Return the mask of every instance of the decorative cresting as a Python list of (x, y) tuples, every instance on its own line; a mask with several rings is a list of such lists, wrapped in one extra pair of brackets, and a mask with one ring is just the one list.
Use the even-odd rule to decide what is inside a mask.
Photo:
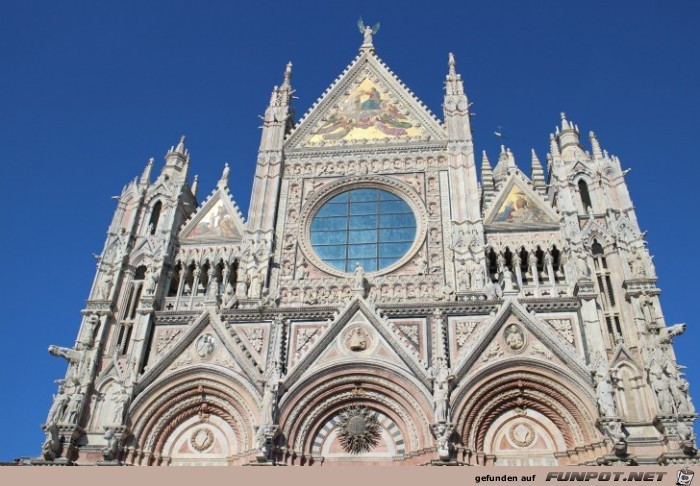
[[(489, 367), (458, 388), (453, 399), (456, 428), (461, 437), (464, 448), (471, 453), (484, 453), (485, 436), (491, 425), (505, 413), (514, 410), (535, 410), (551, 421), (562, 434), (567, 451), (583, 450), (586, 446), (602, 444), (603, 439), (595, 428), (595, 420), (597, 416), (594, 398), (564, 375), (542, 369), (524, 359), (518, 359), (496, 369)], [(584, 459), (573, 454), (573, 461)]]
[(366, 407), (388, 418), (399, 430), (392, 430), (391, 435), (401, 435), (401, 448), (397, 447), (397, 453), (421, 451), (432, 446), (432, 437), (428, 426), (432, 412), (429, 391), (415, 379), (392, 367), (370, 363), (344, 363), (325, 368), (317, 369), (305, 379), (292, 387), (282, 400), (280, 419), (283, 434), (287, 440), (287, 448), (291, 453), (301, 457), (312, 455), (316, 439), (327, 424), (350, 407)]
[(416, 234), (414, 242), (403, 257), (391, 265), (376, 272), (367, 272), (368, 276), (388, 274), (411, 261), (424, 243), (426, 238), (428, 218), (428, 213), (422, 198), (408, 184), (388, 176), (357, 176), (340, 178), (324, 186), (316, 192), (312, 193), (308, 200), (301, 209), (298, 241), (301, 249), (308, 261), (326, 273), (340, 277), (347, 277), (350, 272), (342, 272), (325, 263), (316, 253), (312, 247), (310, 231), (312, 221), (316, 213), (328, 200), (341, 193), (351, 189), (376, 189), (386, 191), (397, 196), (407, 203), (414, 213), (416, 220)]
[[(227, 423), (234, 432), (236, 443), (239, 447), (239, 454), (245, 455), (254, 449), (254, 425), (259, 423), (258, 410), (259, 393), (248, 383), (239, 378), (214, 369), (200, 369), (195, 371), (186, 369), (153, 384), (137, 397), (130, 411), (133, 422), (132, 428), (134, 440), (127, 461), (132, 464), (143, 465), (160, 464), (165, 458), (164, 446), (174, 431), (182, 424), (197, 415), (201, 417), (212, 416), (218, 417)], [(206, 445), (207, 441), (200, 437), (192, 438), (200, 448)]]
[(338, 426), (338, 438), (344, 450), (352, 454), (360, 454), (364, 452), (368, 452), (378, 444), (380, 436), (380, 426), (375, 413), (367, 407), (353, 406), (342, 412), (339, 417)]

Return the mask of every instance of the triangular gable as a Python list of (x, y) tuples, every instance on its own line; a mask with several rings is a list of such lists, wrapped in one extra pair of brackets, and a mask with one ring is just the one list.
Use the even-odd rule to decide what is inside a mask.
[[(398, 331), (393, 330), (379, 317), (368, 303), (360, 297), (354, 297), (349, 304), (325, 330), (308, 352), (304, 354), (287, 376), (285, 386), (289, 388), (315, 367), (322, 366), (328, 361), (345, 360), (361, 361), (362, 359), (381, 360), (407, 369), (428, 388), (429, 380), (425, 366), (419, 362), (417, 354), (399, 342)], [(359, 349), (354, 355), (351, 349), (342, 357), (343, 352), (338, 352), (339, 348), (351, 348), (355, 343)]]
[(518, 301), (511, 297), (506, 297), (505, 302), (477, 339), (467, 345), (465, 350), (459, 354), (464, 357), (453, 367), (455, 376), (459, 380), (480, 364), (491, 359), (506, 359), (517, 355), (507, 355), (503, 344), (498, 337), (508, 327), (512, 324), (507, 320), (513, 315), (517, 320), (517, 325), (536, 339), (538, 346), (528, 346), (534, 355), (539, 355), (550, 361), (555, 356), (560, 365), (568, 368), (585, 383), (590, 382), (590, 372), (580, 356), (575, 353), (565, 342), (563, 338), (548, 325), (542, 322), (526, 310)]
[(227, 241), (240, 241), (243, 237), (245, 226), (242, 215), (227, 190), (218, 188), (189, 220), (181, 231), (179, 237), (181, 242), (188, 243)]
[(329, 147), (357, 143), (389, 144), (409, 140), (442, 140), (446, 138), (444, 129), (430, 112), (373, 53), (367, 52), (360, 55), (301, 120), (287, 142), (287, 148)]
[[(263, 379), (261, 371), (252, 360), (243, 356), (242, 351), (232, 340), (224, 324), (216, 313), (205, 309), (190, 326), (176, 344), (170, 347), (168, 351), (143, 374), (137, 385), (137, 392), (142, 391), (161, 376), (168, 374), (173, 365), (183, 366), (209, 359), (206, 349), (189, 349), (193, 348), (206, 348), (207, 341), (212, 344), (211, 363), (220, 365), (247, 376), (250, 382), (261, 392), (259, 385)], [(209, 334), (212, 339), (201, 339)], [(199, 359), (195, 356), (199, 352)]]
[(542, 198), (527, 186), (517, 175), (513, 174), (490, 209), (485, 220), (485, 224), (500, 228), (511, 230), (530, 229), (559, 229), (559, 217), (553, 209), (548, 206)]

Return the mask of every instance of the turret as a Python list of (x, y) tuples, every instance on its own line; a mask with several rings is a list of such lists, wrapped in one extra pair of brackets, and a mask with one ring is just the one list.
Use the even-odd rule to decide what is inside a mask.
[(166, 164), (160, 175), (164, 175), (173, 180), (182, 181), (186, 180), (188, 171), (189, 161), (189, 152), (185, 147), (185, 136), (182, 135), (178, 144), (176, 147), (171, 147), (165, 157)]

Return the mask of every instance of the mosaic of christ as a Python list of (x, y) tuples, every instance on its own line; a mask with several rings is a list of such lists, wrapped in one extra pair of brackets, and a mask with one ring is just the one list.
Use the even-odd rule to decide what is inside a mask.
[(497, 223), (522, 223), (533, 222), (537, 223), (546, 222), (551, 222), (550, 218), (532, 201), (530, 197), (521, 191), (515, 186), (510, 192), (495, 217), (493, 221)]
[(378, 139), (406, 136), (418, 136), (422, 133), (409, 118), (400, 111), (398, 107), (383, 97), (378, 88), (372, 81), (366, 78), (356, 87), (352, 93), (328, 114), (324, 120), (319, 123), (310, 140), (311, 142), (341, 140)]

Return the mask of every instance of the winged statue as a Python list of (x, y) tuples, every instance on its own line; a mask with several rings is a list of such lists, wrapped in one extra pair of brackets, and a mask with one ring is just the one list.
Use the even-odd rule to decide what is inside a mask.
[(376, 23), (372, 28), (364, 24), (364, 23), (361, 17), (357, 23), (360, 33), (364, 34), (364, 44), (371, 45), (372, 43), (372, 36), (377, 33), (380, 27), (380, 23)]

